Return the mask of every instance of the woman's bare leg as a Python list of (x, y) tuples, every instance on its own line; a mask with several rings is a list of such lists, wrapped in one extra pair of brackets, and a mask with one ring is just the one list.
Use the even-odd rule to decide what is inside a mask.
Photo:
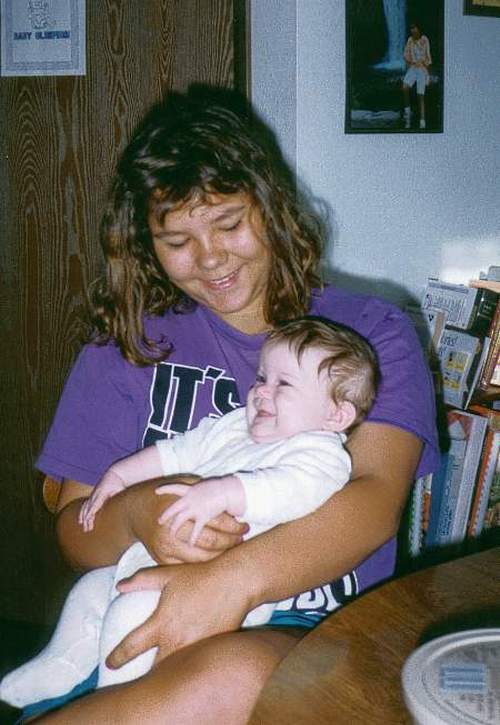
[(72, 703), (58, 711), (40, 717), (33, 722), (56, 725), (78, 724), (87, 725), (115, 723), (122, 725), (136, 725), (139, 721), (151, 725), (192, 725), (197, 722), (206, 725), (242, 725), (247, 722), (260, 692), (269, 676), (303, 634), (304, 630), (282, 630), (260, 629), (225, 634), (202, 641), (178, 651), (161, 662), (146, 675), (133, 682), (100, 690)]

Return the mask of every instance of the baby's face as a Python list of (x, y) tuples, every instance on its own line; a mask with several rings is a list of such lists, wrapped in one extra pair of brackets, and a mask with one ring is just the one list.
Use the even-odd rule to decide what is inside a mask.
[(286, 343), (271, 343), (263, 346), (255, 385), (250, 389), (247, 399), (247, 421), (250, 435), (255, 442), (272, 442), (284, 439), (301, 432), (326, 429), (328, 420), (335, 406), (330, 396), (328, 375), (327, 371), (318, 372), (319, 365), (325, 356), (325, 352), (317, 349), (309, 349), (305, 351), (299, 363), (295, 354)]

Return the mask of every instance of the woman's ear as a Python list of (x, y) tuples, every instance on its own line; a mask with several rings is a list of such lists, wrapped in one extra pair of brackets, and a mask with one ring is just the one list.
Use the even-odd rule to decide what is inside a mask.
[(327, 419), (323, 427), (326, 430), (333, 432), (341, 432), (347, 430), (354, 422), (356, 418), (356, 410), (354, 405), (348, 401), (343, 401), (336, 405), (332, 400)]

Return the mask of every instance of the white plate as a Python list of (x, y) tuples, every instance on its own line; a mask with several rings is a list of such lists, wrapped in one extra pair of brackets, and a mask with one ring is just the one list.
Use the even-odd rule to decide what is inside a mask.
[(402, 675), (403, 692), (406, 705), (418, 725), (500, 725), (500, 628), (464, 631), (437, 638), (423, 645), (413, 652), (403, 666)]

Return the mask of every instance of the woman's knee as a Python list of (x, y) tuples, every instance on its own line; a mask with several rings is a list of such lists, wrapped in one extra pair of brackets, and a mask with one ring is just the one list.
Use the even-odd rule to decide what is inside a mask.
[(199, 718), (205, 725), (229, 723), (233, 725), (246, 722), (267, 679), (297, 641), (297, 635), (265, 629), (224, 634), (192, 645), (173, 654), (157, 665), (141, 682), (145, 700), (158, 703), (158, 698), (163, 694), (161, 709), (165, 708), (164, 715), (179, 725), (195, 722)]

